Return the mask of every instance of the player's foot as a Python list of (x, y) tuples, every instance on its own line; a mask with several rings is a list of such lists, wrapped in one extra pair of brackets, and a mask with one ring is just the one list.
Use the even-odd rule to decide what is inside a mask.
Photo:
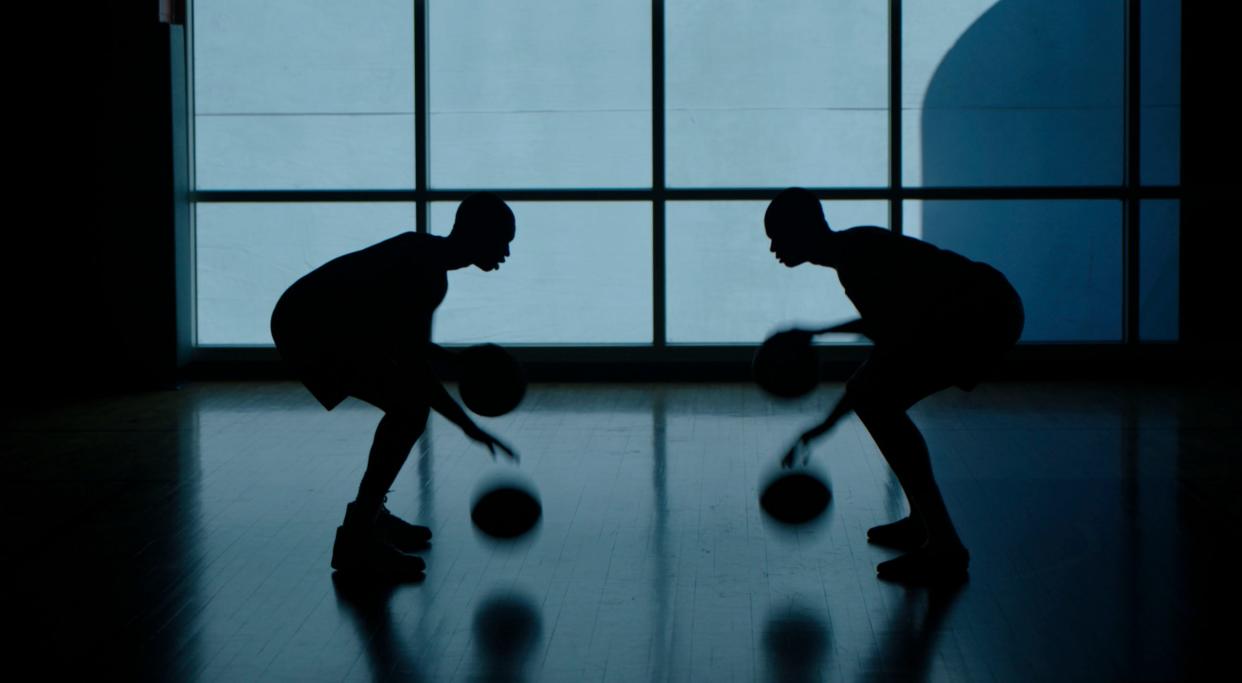
[(429, 547), (432, 534), (428, 528), (408, 523), (392, 514), (383, 503), (387, 501), (385, 495), (377, 511), (370, 513), (364, 512), (365, 508), (361, 508), (357, 502), (352, 502), (346, 505), (345, 525), (369, 528), (399, 550), (408, 553), (423, 550)]
[(867, 541), (873, 544), (903, 550), (913, 550), (921, 547), (927, 542), (927, 533), (925, 527), (919, 522), (908, 516), (895, 522), (870, 528), (867, 532)]
[(425, 564), (422, 558), (401, 552), (372, 529), (346, 524), (337, 528), (331, 563), (332, 568), (346, 574), (379, 580), (400, 582), (419, 581), (424, 578)]
[(396, 548), (407, 553), (425, 549), (429, 547), (432, 533), (427, 527), (411, 524), (392, 514), (385, 506), (381, 506), (375, 521), (375, 525), (378, 533)]
[(951, 585), (960, 583), (968, 579), (969, 552), (963, 547), (959, 545), (954, 547), (926, 546), (877, 565), (877, 575), (882, 580), (919, 585)]

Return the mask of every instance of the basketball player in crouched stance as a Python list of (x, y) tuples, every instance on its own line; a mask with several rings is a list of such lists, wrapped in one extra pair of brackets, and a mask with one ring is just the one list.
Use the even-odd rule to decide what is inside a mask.
[(789, 467), (813, 440), (829, 431), (851, 410), (859, 417), (904, 489), (911, 511), (909, 517), (869, 529), (868, 542), (909, 551), (877, 566), (880, 578), (909, 583), (951, 583), (965, 580), (970, 557), (955, 528), (934, 477), (927, 444), (906, 411), (917, 402), (950, 386), (971, 390), (1017, 341), (1025, 321), (1020, 296), (997, 269), (916, 239), (873, 226), (834, 231), (828, 225), (818, 198), (803, 188), (790, 188), (780, 193), (768, 206), (764, 221), (772, 252), (779, 261), (790, 268), (806, 263), (835, 269), (846, 294), (858, 311), (861, 319), (829, 330), (864, 334), (874, 342), (871, 354), (847, 382), (844, 395), (821, 423), (802, 434), (782, 462)]
[(355, 501), (347, 505), (343, 524), (337, 529), (331, 566), (341, 572), (394, 580), (419, 579), (424, 572), (424, 559), (409, 553), (428, 547), (431, 530), (401, 520), (385, 508), (386, 495), (417, 439), (423, 434), (430, 410), (438, 412), (495, 455), (496, 449), (515, 459), (511, 448), (480, 428), (453, 399), (432, 372), (430, 360), (452, 354), (431, 342), (432, 316), (447, 292), (447, 272), (473, 265), (485, 271), (496, 271), (509, 254), (509, 244), (516, 234), (512, 210), (496, 196), (484, 192), (467, 197), (458, 208), (453, 229), (447, 237), (407, 232), (332, 260), (297, 280), (280, 298), (272, 314), (271, 331), (279, 352), (314, 396), (330, 411), (351, 395), (383, 410)]

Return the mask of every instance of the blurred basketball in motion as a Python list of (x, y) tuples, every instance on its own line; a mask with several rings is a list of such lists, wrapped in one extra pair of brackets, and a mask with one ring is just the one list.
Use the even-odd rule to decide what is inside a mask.
[(816, 353), (811, 343), (812, 336), (805, 332), (791, 330), (774, 334), (764, 341), (754, 356), (752, 367), (753, 375), (757, 384), (768, 393), (781, 398), (794, 398), (802, 396), (813, 390), (818, 381), (818, 365)]
[(528, 533), (540, 520), (542, 507), (533, 483), (514, 472), (504, 474), (490, 477), (477, 488), (472, 505), (471, 519), (476, 528), (488, 536), (498, 539), (513, 539)]
[(791, 470), (783, 469), (771, 474), (761, 487), (760, 506), (772, 519), (786, 525), (800, 525), (811, 521), (820, 516), (826, 509), (831, 498), (831, 493), (824, 476), (807, 468), (796, 468)]
[(460, 352), (458, 357), (461, 369), (459, 389), (462, 400), (471, 411), (479, 415), (490, 417), (504, 415), (516, 408), (524, 397), (527, 386), (525, 373), (518, 361), (508, 352), (496, 344), (483, 344), (469, 347)]

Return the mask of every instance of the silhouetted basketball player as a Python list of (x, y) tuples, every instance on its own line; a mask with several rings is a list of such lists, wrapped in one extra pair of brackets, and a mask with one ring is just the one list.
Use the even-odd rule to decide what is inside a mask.
[(407, 232), (330, 261), (296, 281), (279, 299), (272, 316), (271, 329), (277, 348), (314, 396), (330, 411), (350, 395), (374, 405), (384, 412), (376, 431), (356, 500), (347, 506), (344, 523), (337, 530), (331, 565), (338, 570), (394, 578), (408, 578), (424, 571), (423, 559), (406, 553), (426, 547), (432, 532), (393, 516), (384, 505), (386, 494), (418, 438), (422, 435), (431, 409), (437, 411), (494, 454), (496, 448), (514, 458), (513, 450), (477, 426), (434, 376), (428, 361), (452, 354), (431, 342), (432, 314), (447, 293), (447, 271), (474, 265), (485, 271), (496, 270), (509, 254), (509, 245), (515, 234), (515, 219), (509, 207), (494, 195), (483, 193), (469, 196), (459, 206), (452, 232), (446, 237)]
[(848, 381), (844, 395), (823, 422), (803, 434), (782, 462), (791, 465), (797, 452), (828, 431), (851, 410), (865, 426), (903, 487), (912, 511), (910, 517), (868, 530), (868, 541), (911, 551), (876, 567), (881, 578), (917, 582), (953, 581), (965, 578), (970, 556), (957, 534), (934, 478), (926, 442), (905, 411), (921, 399), (951, 386), (971, 390), (1002, 355), (1016, 344), (1025, 321), (1021, 299), (1005, 277), (994, 268), (910, 237), (877, 227), (858, 227), (834, 232), (826, 221), (819, 200), (807, 190), (792, 187), (779, 194), (768, 207), (764, 225), (777, 260), (791, 268), (807, 262), (835, 269), (843, 287), (862, 319), (822, 331), (862, 332), (875, 343), (871, 354)]

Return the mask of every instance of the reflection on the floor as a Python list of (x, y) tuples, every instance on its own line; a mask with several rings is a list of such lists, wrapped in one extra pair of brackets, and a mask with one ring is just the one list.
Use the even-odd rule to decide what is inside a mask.
[(475, 611), (473, 621), (473, 631), (479, 665), (478, 677), (486, 680), (507, 681), (519, 681), (528, 680), (525, 671), (536, 654), (542, 634), (542, 622), (537, 605), (520, 593), (514, 592), (499, 592), (486, 597)]
[(393, 585), (380, 585), (352, 580), (346, 575), (334, 572), (331, 577), (340, 611), (353, 625), (358, 641), (366, 644), (363, 658), (372, 681), (416, 681), (425, 680), (419, 673), (416, 663), (418, 650), (413, 643), (407, 642), (395, 628), (389, 603), (395, 591), (404, 588)]
[[(893, 553), (865, 544), (864, 529), (906, 513), (900, 490), (856, 419), (847, 420), (815, 453), (831, 478), (834, 496), (822, 527), (776, 535), (757, 504), (759, 481), (792, 438), (830, 404), (838, 388), (827, 386), (802, 403), (774, 404), (746, 385), (536, 385), (519, 411), (487, 423), (523, 453), (522, 470), (539, 488), (544, 507), (540, 532), (524, 545), (498, 547), (475, 534), (469, 522), (469, 492), (492, 465), (483, 451), (437, 417), (389, 495), (389, 508), (436, 531), (425, 583), (389, 589), (345, 583), (327, 568), (333, 531), (355, 489), (378, 414), (352, 401), (327, 414), (293, 383), (198, 384), (178, 392), (98, 400), (8, 422), (3, 429), (5, 498), (15, 551), (7, 583), (29, 629), (72, 645), (73, 658), (47, 656), (48, 665), (120, 666), (147, 677), (180, 680), (804, 680), (890, 677), (915, 680), (1184, 678), (1205, 671), (1226, 640), (1216, 621), (1232, 614), (1222, 601), (1224, 553), (1237, 542), (1237, 398), (1201, 387), (1062, 384), (1001, 385), (935, 397), (913, 411), (930, 444), (942, 489), (974, 558), (968, 585), (945, 595), (878, 582), (873, 567)], [(47, 652), (53, 641), (35, 636), (30, 652)]]
[(768, 672), (768, 680), (792, 683), (823, 680), (827, 673), (825, 661), (831, 650), (831, 633), (824, 622), (812, 612), (798, 606), (788, 606), (769, 615), (764, 629), (762, 641)]

